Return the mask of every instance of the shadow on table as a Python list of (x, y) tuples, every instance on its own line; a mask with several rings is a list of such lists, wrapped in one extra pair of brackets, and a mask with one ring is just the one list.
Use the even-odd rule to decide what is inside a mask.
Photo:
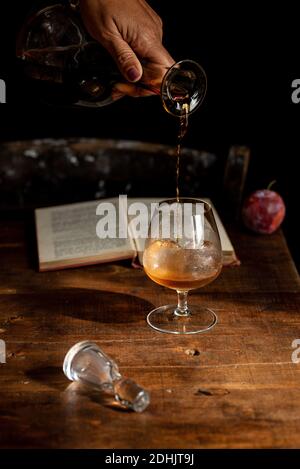
[(26, 371), (26, 377), (31, 380), (35, 381), (40, 384), (48, 386), (55, 390), (63, 391), (66, 386), (66, 378), (65, 378), (61, 367), (53, 366), (43, 366), (39, 367), (35, 367), (30, 369)]
[(141, 321), (145, 322), (147, 313), (155, 306), (147, 300), (128, 294), (97, 290), (75, 289), (63, 289), (55, 291), (56, 300), (60, 303), (64, 302), (64, 306), (61, 309), (61, 314), (72, 318), (86, 321), (99, 322), (108, 325), (135, 323), (136, 324)]
[[(11, 327), (11, 331), (16, 336), (24, 337), (27, 332), (36, 337), (47, 339), (51, 342), (51, 338), (55, 338), (65, 336), (66, 341), (69, 338), (83, 336), (82, 340), (87, 339), (86, 333), (102, 332), (106, 334), (109, 330), (114, 331), (118, 325), (125, 326), (131, 324), (137, 324), (146, 326), (146, 315), (154, 307), (152, 303), (142, 298), (129, 294), (82, 288), (51, 288), (40, 290), (34, 290), (30, 293), (21, 293), (10, 298), (10, 308), (19, 314), (11, 316), (10, 310), (3, 318), (7, 328)], [(101, 323), (106, 329), (98, 329)]]

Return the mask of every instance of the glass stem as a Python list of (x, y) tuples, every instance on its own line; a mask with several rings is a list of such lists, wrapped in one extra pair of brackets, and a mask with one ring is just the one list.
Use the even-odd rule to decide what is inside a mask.
[(188, 291), (177, 291), (178, 297), (178, 302), (177, 307), (174, 312), (176, 316), (188, 316), (190, 313), (187, 302)]

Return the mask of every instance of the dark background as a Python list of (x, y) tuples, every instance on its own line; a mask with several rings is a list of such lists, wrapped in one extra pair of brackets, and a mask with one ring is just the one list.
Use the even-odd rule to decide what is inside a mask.
[[(299, 187), (297, 165), (300, 152), (300, 106), (291, 102), (291, 82), (296, 78), (300, 78), (298, 9), (297, 2), (273, 3), (263, 12), (262, 2), (223, 2), (208, 2), (192, 0), (157, 0), (149, 2), (164, 19), (164, 43), (176, 60), (191, 58), (202, 64), (208, 75), (208, 95), (200, 111), (191, 116), (189, 132), (185, 142), (186, 146), (217, 152), (220, 158), (226, 158), (230, 144), (245, 144), (251, 147), (251, 161), (245, 194), (255, 189), (266, 188), (271, 181), (277, 179), (274, 189), (281, 194), (287, 204), (287, 214), (283, 227), (294, 258), (299, 267), (300, 260), (298, 215)], [(15, 64), (15, 35), (33, 1), (25, 0), (11, 3), (2, 2), (1, 9), (0, 77), (7, 81), (7, 105), (0, 105), (0, 141), (41, 137), (56, 137), (79, 136), (106, 138), (120, 138), (174, 144), (176, 132), (174, 120), (163, 111), (158, 98), (135, 99), (125, 98), (110, 106), (97, 110), (49, 108), (38, 103), (33, 90), (25, 86)]]

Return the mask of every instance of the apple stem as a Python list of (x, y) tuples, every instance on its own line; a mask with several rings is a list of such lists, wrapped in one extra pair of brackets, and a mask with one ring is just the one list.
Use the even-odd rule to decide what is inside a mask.
[(270, 190), (273, 185), (278, 181), (274, 180), (272, 181), (271, 181), (267, 187), (267, 190)]

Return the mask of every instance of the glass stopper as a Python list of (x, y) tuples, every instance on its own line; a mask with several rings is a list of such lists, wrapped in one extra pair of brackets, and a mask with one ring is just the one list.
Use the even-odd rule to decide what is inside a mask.
[(101, 350), (97, 344), (89, 341), (84, 341), (76, 344), (68, 351), (64, 359), (63, 370), (67, 378), (72, 381), (79, 381), (97, 388), (114, 396), (115, 400), (125, 407), (133, 410), (136, 412), (143, 412), (150, 403), (149, 393), (132, 380), (124, 377), (120, 374), (117, 364)]

